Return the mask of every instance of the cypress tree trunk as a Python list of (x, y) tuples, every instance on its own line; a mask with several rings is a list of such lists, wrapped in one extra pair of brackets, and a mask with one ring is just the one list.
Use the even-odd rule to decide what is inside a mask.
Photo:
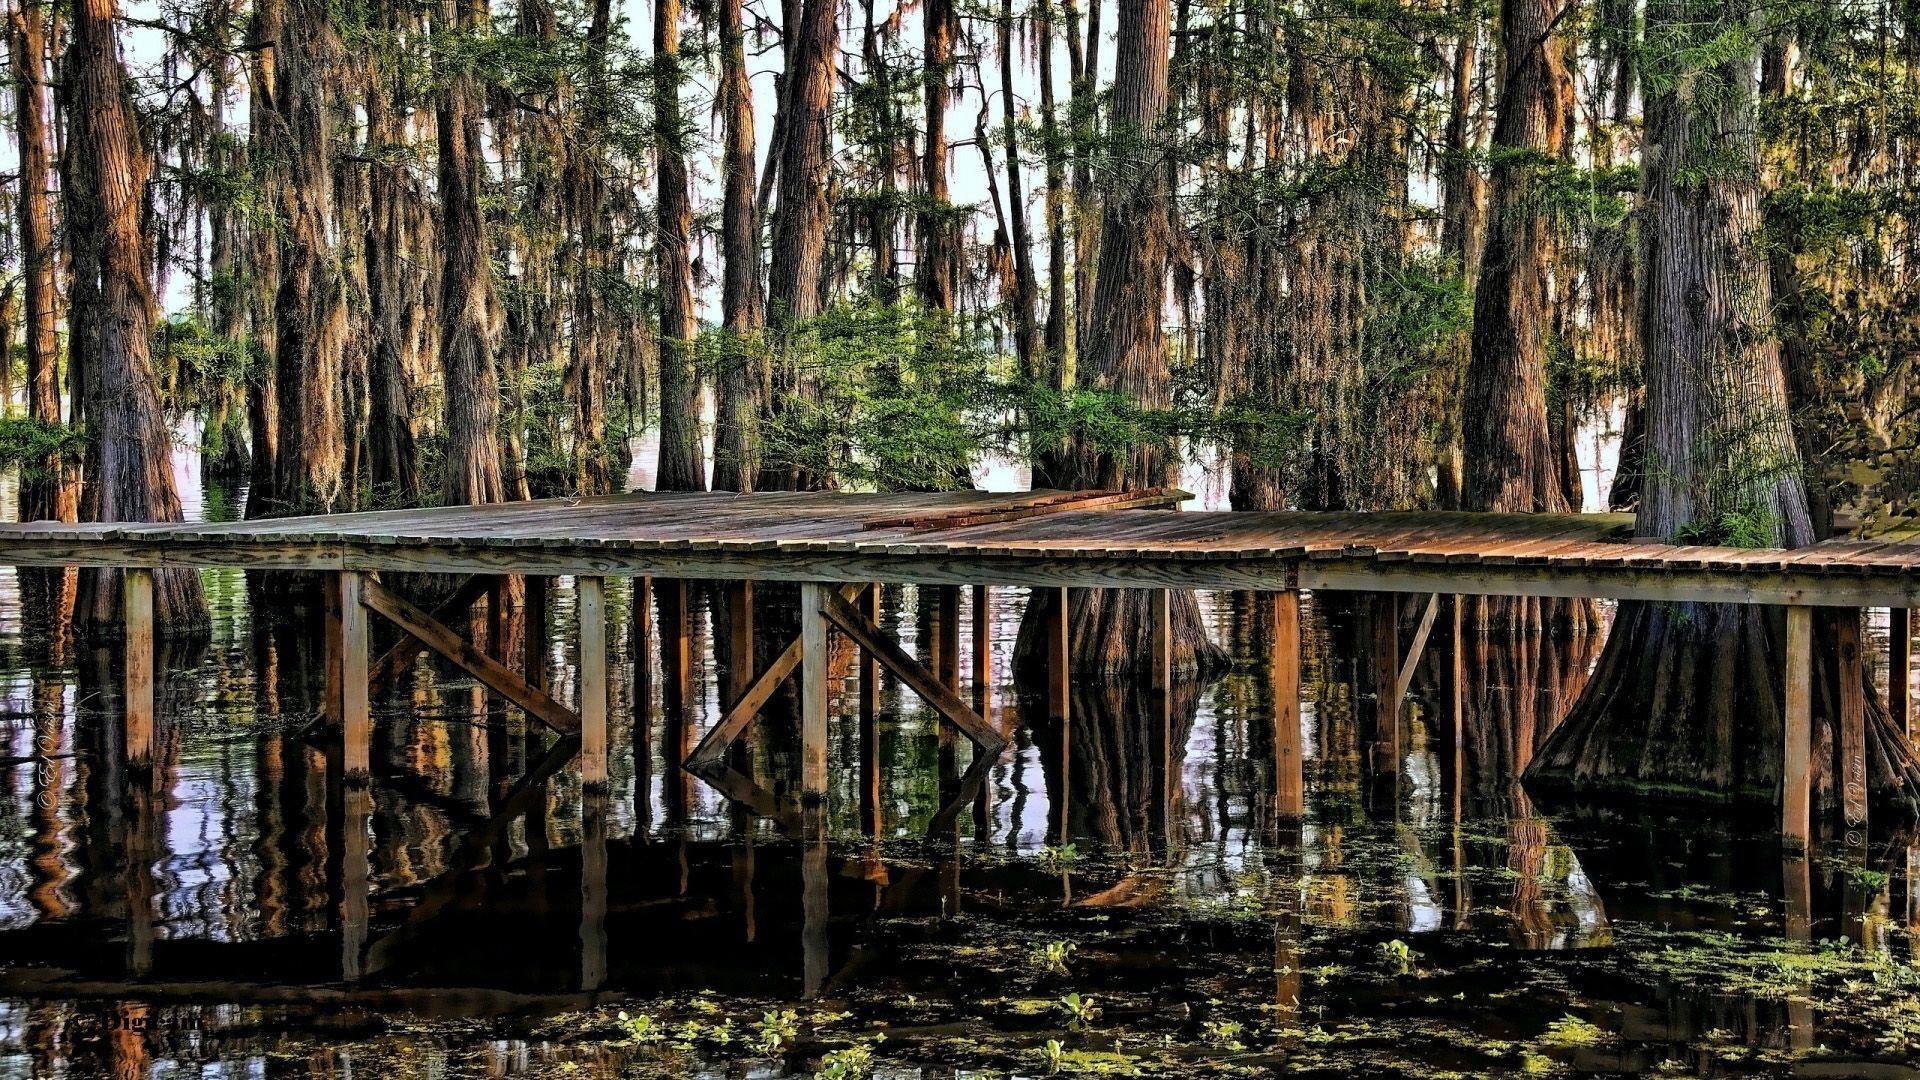
[(668, 491), (706, 490), (706, 472), (700, 437), (701, 394), (692, 355), (695, 324), (691, 280), (691, 197), (682, 140), (679, 0), (656, 0), (654, 27), (654, 96), (656, 163), (659, 185), (657, 212), (658, 293), (660, 398), (660, 445), (656, 488)]
[(255, 8), (262, 40), (271, 42), (274, 67), (262, 135), (266, 144), (279, 237), (278, 284), (274, 303), (276, 388), (278, 416), (272, 495), (274, 511), (281, 513), (324, 513), (336, 509), (345, 499), (346, 442), (342, 398), (348, 333), (343, 272), (334, 244), (335, 217), (330, 146), (341, 44), (333, 28), (331, 8), (322, 0), (269, 0)]
[[(409, 324), (420, 287), (408, 256), (407, 202), (411, 199), (402, 163), (385, 160), (386, 153), (405, 145), (406, 80), (371, 63), (365, 93), (367, 140), (372, 154), (366, 239), (368, 301), (374, 332), (370, 336), (369, 378), (368, 471), (374, 490), (399, 505), (417, 505), (422, 495), (415, 445), (409, 376), (415, 336)], [(386, 30), (398, 31), (390, 15), (376, 8), (373, 16), (387, 20)]]
[(762, 321), (760, 230), (755, 190), (755, 145), (753, 104), (745, 57), (742, 0), (719, 0), (721, 74), (716, 106), (723, 116), (722, 187), (723, 324), (729, 335), (718, 384), (714, 487), (719, 490), (752, 491), (758, 467), (758, 424), (764, 366), (751, 342)]
[(923, 196), (916, 223), (918, 254), (915, 283), (920, 303), (929, 310), (949, 312), (955, 308), (954, 268), (959, 255), (957, 230), (950, 217), (946, 120), (949, 101), (957, 20), (952, 0), (927, 0), (922, 12), (923, 21), (925, 134), (921, 167)]
[[(839, 45), (837, 0), (806, 0), (793, 42), (784, 86), (783, 115), (787, 121), (780, 152), (777, 207), (773, 218), (767, 316), (783, 341), (786, 333), (820, 313), (823, 303), (822, 270), (829, 220), (827, 181), (831, 140), (831, 109)], [(803, 490), (827, 485), (833, 478), (806, 474), (795, 468), (771, 465), (763, 469), (759, 487), (778, 490)], [(776, 366), (768, 406), (777, 414), (784, 399), (809, 392), (804, 375), (785, 363)]]
[[(440, 314), (440, 341), (445, 390), (446, 461), (442, 495), (448, 505), (474, 505), (504, 501), (505, 495), (496, 431), (499, 395), (491, 320), (494, 307), (485, 223), (479, 205), (482, 168), (479, 91), (472, 72), (463, 69), (453, 75), (437, 107), (439, 189), (442, 200)], [(442, 27), (465, 32), (476, 30), (485, 20), (484, 0), (442, 0)]]
[(998, 24), (998, 44), (1001, 62), (1000, 71), (1004, 137), (1007, 145), (1008, 207), (1014, 271), (1014, 289), (1009, 301), (1013, 310), (1013, 332), (1016, 354), (1029, 377), (1038, 377), (1039, 329), (1034, 317), (1038, 288), (1033, 264), (1021, 160), (1014, 73), (1013, 45), (1014, 11), (1012, 0), (1002, 0)]
[[(1770, 330), (1771, 294), (1757, 235), (1760, 219), (1756, 84), (1758, 56), (1742, 50), (1705, 69), (1686, 65), (1729, 32), (1747, 32), (1754, 16), (1744, 0), (1656, 0), (1648, 7), (1642, 245), (1642, 327), (1646, 373), (1645, 431), (1637, 535), (1670, 542), (1681, 539), (1798, 547), (1814, 540), (1779, 348)], [(1750, 605), (1622, 603), (1593, 679), (1527, 774), (1530, 781), (1585, 791), (1650, 790), (1692, 798), (1774, 800), (1782, 778), (1783, 613)], [(1920, 766), (1869, 690), (1868, 752), (1870, 792), (1879, 804), (1920, 811)], [(1814, 777), (1821, 804), (1835, 801), (1837, 668), (1829, 629), (1816, 662)]]
[(619, 347), (600, 295), (608, 280), (619, 273), (611, 254), (615, 245), (609, 225), (603, 149), (612, 96), (608, 68), (612, 0), (595, 0), (587, 38), (589, 69), (585, 90), (580, 145), (570, 147), (566, 156), (564, 189), (568, 215), (579, 242), (572, 292), (572, 329), (564, 381), (565, 398), (571, 403), (573, 478), (575, 494), (603, 494), (614, 489), (615, 464), (606, 445), (606, 417), (611, 367)]
[[(171, 443), (158, 398), (149, 348), (153, 307), (141, 210), (148, 165), (138, 139), (124, 72), (119, 61), (115, 0), (80, 0), (75, 5), (65, 73), (69, 104), (67, 221), (74, 251), (73, 274), (91, 287), (76, 291), (76, 317), (90, 327), (83, 358), (90, 433), (82, 518), (91, 521), (177, 522), (184, 519), (171, 472)], [(204, 630), (208, 617), (197, 572), (166, 569), (155, 574), (155, 614), (159, 634), (174, 635)], [(118, 571), (90, 570), (81, 575), (74, 622), (80, 632), (108, 635), (121, 631), (122, 613)]]
[(1558, 164), (1566, 150), (1573, 109), (1573, 86), (1563, 42), (1552, 27), (1559, 7), (1544, 0), (1504, 0), (1501, 9), (1502, 90), (1495, 119), (1484, 249), (1475, 296), (1471, 359), (1467, 371), (1463, 410), (1465, 481), (1459, 506), (1472, 511), (1561, 512), (1568, 510), (1549, 428), (1547, 393), (1548, 356), (1553, 330), (1550, 290), (1554, 265), (1554, 228), (1539, 188), (1540, 172)]
[[(24, 350), (28, 416), (52, 427), (62, 423), (58, 374), (55, 266), (57, 258), (49, 193), (52, 170), (46, 82), (46, 14), (21, 0), (10, 14), (10, 67), (14, 82), (16, 129), (19, 152), (18, 220), (25, 307)], [(76, 521), (78, 493), (66, 464), (51, 456), (22, 472), (19, 490), (19, 519), (23, 521)]]
[[(1094, 323), (1080, 372), (1083, 384), (1120, 393), (1148, 409), (1163, 409), (1170, 403), (1170, 375), (1161, 325), (1170, 229), (1162, 121), (1167, 106), (1170, 33), (1168, 0), (1126, 0), (1119, 16), (1112, 129), (1124, 166), (1116, 167), (1114, 184), (1106, 193), (1100, 257), (1093, 300)], [(1145, 673), (1151, 657), (1152, 593), (1146, 590), (1078, 589), (1072, 591), (1073, 666), (1076, 671)], [(1077, 446), (1062, 471), (1069, 487), (1132, 490), (1168, 484), (1174, 465), (1162, 446), (1143, 445), (1121, 454)], [(1209, 667), (1221, 657), (1202, 629), (1198, 605), (1191, 592), (1177, 591), (1173, 603), (1174, 667), (1187, 672)], [(1024, 660), (1039, 656), (1044, 648), (1046, 620), (1058, 591), (1038, 591), (1023, 620), (1017, 651)]]

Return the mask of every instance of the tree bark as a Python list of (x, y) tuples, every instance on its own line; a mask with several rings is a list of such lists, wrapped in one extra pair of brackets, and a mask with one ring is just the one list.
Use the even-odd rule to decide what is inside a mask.
[[(114, 0), (80, 0), (75, 4), (65, 74), (69, 96), (67, 223), (74, 249), (73, 274), (92, 287), (75, 293), (89, 306), (75, 315), (91, 326), (84, 363), (90, 435), (82, 518), (90, 521), (177, 522), (184, 519), (171, 472), (171, 443), (159, 402), (149, 348), (153, 307), (141, 210), (148, 165), (138, 139), (125, 73), (118, 58), (117, 7)], [(155, 617), (162, 636), (204, 631), (208, 616), (197, 573), (188, 570), (163, 570), (155, 573)], [(121, 632), (123, 622), (119, 571), (91, 570), (81, 574), (75, 609), (75, 630), (107, 637)]]
[(682, 142), (680, 0), (656, 0), (654, 27), (654, 96), (656, 169), (658, 176), (657, 227), (660, 409), (660, 446), (655, 488), (665, 491), (705, 491), (706, 471), (700, 436), (700, 387), (693, 361), (695, 326), (691, 278), (691, 194)]
[(946, 122), (952, 77), (954, 40), (958, 23), (952, 0), (927, 0), (922, 12), (923, 23), (925, 132), (921, 167), (923, 195), (916, 221), (917, 242), (916, 291), (922, 305), (932, 311), (951, 312), (955, 306), (954, 268), (958, 258), (958, 234), (951, 217), (948, 182), (948, 144)]
[(1496, 114), (1485, 245), (1475, 297), (1472, 353), (1466, 377), (1463, 510), (1563, 513), (1568, 509), (1548, 429), (1547, 366), (1552, 331), (1550, 286), (1553, 263), (1553, 226), (1539, 190), (1539, 173), (1563, 157), (1572, 120), (1573, 86), (1563, 41), (1553, 32), (1558, 5), (1551, 0), (1502, 0), (1501, 15), (1502, 92)]
[[(1770, 325), (1771, 297), (1758, 231), (1761, 220), (1755, 53), (1740, 51), (1702, 69), (1687, 64), (1728, 31), (1748, 29), (1754, 14), (1742, 0), (1655, 0), (1647, 10), (1648, 61), (1643, 187), (1641, 336), (1646, 368), (1645, 436), (1636, 535), (1659, 541), (1797, 547), (1813, 541), (1799, 454), (1789, 422), (1785, 371)], [(1585, 791), (1642, 791), (1705, 799), (1774, 799), (1782, 776), (1783, 618), (1778, 610), (1745, 605), (1622, 603), (1592, 682), (1527, 774), (1536, 783)], [(1876, 802), (1920, 811), (1920, 765), (1869, 692), (1869, 783)], [(1822, 804), (1834, 802), (1838, 667), (1829, 630), (1817, 655), (1814, 776)]]
[[(28, 416), (50, 427), (62, 423), (58, 369), (55, 267), (57, 255), (49, 190), (52, 176), (46, 84), (46, 15), (20, 0), (10, 15), (10, 67), (14, 82), (16, 129), (19, 152), (18, 221), (25, 308), (24, 353)], [(18, 491), (20, 521), (76, 521), (79, 495), (67, 463), (51, 456), (23, 470)]]
[(764, 365), (753, 342), (762, 321), (760, 226), (755, 190), (755, 142), (753, 105), (745, 55), (741, 0), (719, 0), (721, 76), (715, 107), (721, 111), (723, 132), (722, 183), (723, 324), (727, 334), (718, 385), (714, 487), (719, 490), (752, 491), (758, 468), (758, 425)]
[[(1162, 124), (1168, 98), (1170, 11), (1168, 0), (1125, 0), (1119, 14), (1112, 128), (1118, 160), (1103, 203), (1102, 243), (1093, 299), (1094, 325), (1080, 369), (1082, 384), (1122, 394), (1146, 409), (1166, 409), (1172, 396), (1162, 325), (1169, 226)], [(1152, 625), (1153, 594), (1150, 590), (1072, 589), (1070, 622), (1076, 629), (1072, 663), (1077, 671), (1146, 673), (1152, 652), (1141, 647)], [(1061, 476), (1069, 487), (1131, 490), (1168, 484), (1174, 465), (1162, 446), (1148, 444), (1118, 454), (1085, 446), (1074, 448)], [(1219, 650), (1207, 639), (1193, 593), (1177, 591), (1173, 603), (1174, 667), (1187, 671), (1204, 670), (1220, 660)], [(1043, 655), (1047, 614), (1058, 593), (1041, 591), (1024, 617), (1017, 651), (1024, 659)]]
[[(787, 121), (781, 148), (777, 206), (773, 217), (767, 317), (784, 349), (789, 333), (823, 310), (822, 271), (829, 220), (827, 181), (830, 163), (832, 104), (839, 44), (837, 0), (806, 0), (793, 42), (784, 85), (783, 115)], [(763, 467), (759, 487), (790, 490), (821, 487), (831, 482), (831, 476), (816, 476), (783, 466)], [(785, 361), (776, 366), (767, 406), (776, 413), (792, 395), (809, 394), (806, 377)]]
[(278, 513), (326, 513), (345, 500), (346, 436), (342, 396), (347, 335), (347, 313), (343, 275), (334, 240), (336, 226), (330, 149), (341, 48), (329, 6), (321, 0), (269, 0), (256, 6), (257, 39), (271, 43), (273, 68), (262, 135), (271, 172), (270, 186), (279, 227), (278, 282), (274, 305), (276, 394), (278, 414), (273, 507)]
[[(438, 174), (442, 208), (440, 310), (440, 348), (444, 374), (446, 455), (443, 497), (448, 505), (473, 505), (504, 501), (505, 495), (496, 430), (499, 390), (495, 368), (492, 316), (494, 310), (486, 224), (479, 207), (482, 169), (479, 90), (472, 71), (460, 70), (453, 74), (437, 106)], [(440, 11), (443, 29), (470, 34), (485, 21), (484, 0), (442, 0)]]

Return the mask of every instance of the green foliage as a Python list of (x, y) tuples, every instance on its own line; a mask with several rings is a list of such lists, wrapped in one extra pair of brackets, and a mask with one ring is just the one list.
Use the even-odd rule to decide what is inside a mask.
[[(872, 488), (948, 489), (967, 485), (971, 464), (990, 443), (996, 430), (994, 407), (1000, 396), (990, 374), (992, 357), (983, 342), (946, 317), (908, 304), (847, 304), (837, 306), (791, 331), (775, 359), (792, 392), (781, 394), (761, 434), (767, 463), (840, 478), (843, 483)], [(741, 345), (721, 340), (700, 350), (704, 356), (726, 356)]]
[(872, 1075), (875, 1064), (875, 1046), (879, 1040), (873, 1042), (862, 1042), (829, 1052), (822, 1057), (819, 1068), (814, 1072), (815, 1080), (863, 1080)]
[(47, 467), (50, 462), (65, 466), (77, 465), (84, 455), (87, 439), (84, 431), (58, 424), (50, 424), (29, 416), (8, 416), (0, 419), (0, 468), (19, 469), (23, 478), (46, 479), (51, 471)]

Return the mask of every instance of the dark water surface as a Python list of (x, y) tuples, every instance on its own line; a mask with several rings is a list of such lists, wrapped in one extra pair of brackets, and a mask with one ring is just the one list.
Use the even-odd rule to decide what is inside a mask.
[[(722, 593), (692, 590), (694, 700), (670, 709), (656, 654), (636, 685), (629, 584), (609, 583), (615, 690), (611, 793), (584, 798), (571, 766), (540, 772), (549, 743), (478, 686), (426, 661), (377, 707), (371, 790), (341, 784), (335, 743), (314, 722), (322, 673), (315, 630), (257, 620), (242, 574), (209, 572), (213, 636), (167, 655), (154, 795), (129, 789), (117, 748), (119, 654), (71, 642), (0, 573), (0, 1076), (755, 1076), (1326, 1075), (1899, 1075), (1920, 1056), (1917, 860), (1902, 837), (1822, 846), (1811, 860), (1785, 858), (1767, 820), (1748, 826), (1687, 811), (1538, 810), (1511, 781), (1577, 691), (1595, 642), (1582, 633), (1478, 634), (1469, 640), (1471, 726), (1461, 778), (1435, 704), (1443, 635), (1416, 676), (1398, 784), (1367, 767), (1375, 682), (1369, 602), (1322, 596), (1309, 605), (1304, 688), (1309, 818), (1291, 827), (1273, 816), (1266, 608), (1254, 596), (1202, 595), (1210, 632), (1233, 659), (1224, 677), (1161, 694), (1117, 683), (1082, 682), (1065, 732), (1007, 674), (1025, 591), (993, 591), (994, 708), (1019, 734), (971, 807), (928, 836), (969, 755), (944, 749), (932, 712), (891, 681), (880, 699), (877, 835), (867, 833), (854, 683), (837, 699), (828, 838), (798, 840), (670, 766), (665, 748), (691, 745), (721, 711), (709, 638)], [(761, 787), (779, 791), (794, 768), (791, 726), (776, 701), (749, 766)], [(560, 578), (553, 591), (550, 672), (560, 700), (572, 699), (572, 582)], [(917, 653), (931, 626), (918, 590), (887, 589), (882, 618)]]

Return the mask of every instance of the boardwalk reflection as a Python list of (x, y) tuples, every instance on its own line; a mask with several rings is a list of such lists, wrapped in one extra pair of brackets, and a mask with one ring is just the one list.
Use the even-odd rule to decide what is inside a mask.
[[(1462, 634), (1442, 620), (1400, 706), (1379, 700), (1421, 618), (1420, 605), (1307, 605), (1299, 713), (1275, 706), (1271, 598), (1203, 595), (1210, 628), (1234, 664), (1214, 683), (1073, 685), (1066, 720), (1052, 719), (1043, 686), (985, 686), (1020, 735), (1001, 758), (981, 765), (978, 798), (963, 790), (973, 760), (889, 679), (867, 686), (851, 651), (836, 655), (832, 795), (827, 811), (777, 823), (751, 814), (677, 768), (677, 757), (717, 718), (726, 669), (705, 659), (738, 619), (725, 590), (661, 585), (640, 605), (625, 585), (608, 593), (618, 672), (611, 791), (582, 793), (569, 741), (546, 736), (470, 683), (418, 662), (378, 707), (370, 789), (344, 783), (338, 741), (315, 721), (324, 674), (316, 641), (298, 627), (255, 628), (238, 581), (211, 576), (219, 616), (212, 641), (168, 657), (153, 770), (144, 776), (121, 760), (115, 650), (75, 646), (43, 621), (0, 650), (7, 720), (0, 758), (0, 1050), (28, 1069), (139, 1073), (159, 1063), (247, 1059), (273, 1051), (273, 1029), (320, 1034), (390, 1012), (478, 1017), (540, 1015), (624, 997), (702, 993), (767, 1000), (992, 994), (997, 968), (948, 947), (974, 926), (1009, 935), (1093, 933), (1076, 988), (1105, 995), (1151, 986), (1175, 999), (1223, 971), (1260, 973), (1250, 986), (1283, 1029), (1380, 1007), (1379, 994), (1326, 974), (1397, 940), (1435, 965), (1499, 946), (1510, 965), (1551, 950), (1604, 948), (1623, 924), (1751, 933), (1728, 916), (1725, 897), (1760, 897), (1775, 936), (1813, 942), (1848, 934), (1871, 950), (1905, 950), (1920, 907), (1909, 848), (1881, 845), (1844, 867), (1781, 859), (1776, 841), (1579, 810), (1541, 813), (1514, 781), (1577, 688), (1592, 642), (1552, 627)], [(1594, 1068), (1640, 1068), (1710, 1029), (1811, 1046), (1821, 1018), (1799, 1005), (1753, 1008), (1734, 1026), (1727, 1001), (1629, 999), (1621, 986), (1593, 984), (1576, 992), (1618, 1010), (1626, 1042), (1586, 1061)], [(878, 620), (971, 698), (983, 641), (1005, 673), (1024, 597), (995, 591), (984, 640), (967, 630), (977, 596), (886, 589)], [(732, 765), (761, 791), (791, 792), (792, 712), (777, 701)], [(1275, 813), (1276, 716), (1298, 725), (1308, 781), (1305, 818)], [(1444, 671), (1457, 649), (1473, 677), (1456, 768)], [(764, 639), (781, 624), (780, 599), (764, 589), (754, 612)], [(556, 626), (573, 617), (569, 582), (542, 591)], [(564, 694), (573, 668), (555, 649), (547, 673)], [(1447, 976), (1448, 994), (1473, 989), (1483, 974)], [(653, 643), (647, 666), (625, 661), (637, 643)], [(1374, 749), (1400, 746), (1386, 770)]]

